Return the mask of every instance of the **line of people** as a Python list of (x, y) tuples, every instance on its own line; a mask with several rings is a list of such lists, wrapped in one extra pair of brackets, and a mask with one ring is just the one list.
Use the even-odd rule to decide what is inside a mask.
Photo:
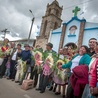
[[(73, 49), (75, 48), (71, 46), (67, 46), (62, 49), (59, 49), (59, 52), (57, 53), (51, 48), (53, 48), (53, 44), (51, 43), (46, 44), (46, 49), (44, 52), (43, 49), (38, 45), (37, 44), (36, 48), (31, 47), (27, 44), (24, 45), (24, 50), (21, 49), (21, 44), (14, 45), (16, 44), (13, 42), (12, 41), (9, 45), (9, 40), (7, 39), (5, 39), (0, 48), (0, 65), (1, 63), (0, 69), (0, 75), (1, 79), (2, 77), (13, 80), (14, 81), (20, 85), (22, 85), (23, 80), (28, 78), (28, 77), (30, 73), (30, 79), (34, 80), (34, 87), (36, 87), (39, 82), (38, 88), (35, 89), (38, 91), (40, 91), (40, 93), (44, 93), (46, 89), (46, 87), (48, 88), (49, 86), (49, 90), (55, 92), (56, 95), (60, 95), (61, 93), (61, 86), (63, 89), (63, 93), (62, 91), (63, 97), (64, 98), (96, 98), (94, 94), (92, 94), (93, 90), (93, 88), (97, 86), (97, 70), (96, 70), (98, 54), (98, 46), (97, 39), (93, 38), (92, 37), (89, 41), (89, 49), (87, 46), (83, 45), (78, 49)], [(66, 94), (65, 95), (65, 90), (67, 90)], [(38, 78), (39, 76), (39, 80), (38, 82)], [(68, 87), (65, 86), (68, 85)], [(88, 97), (83, 97), (86, 96)]]

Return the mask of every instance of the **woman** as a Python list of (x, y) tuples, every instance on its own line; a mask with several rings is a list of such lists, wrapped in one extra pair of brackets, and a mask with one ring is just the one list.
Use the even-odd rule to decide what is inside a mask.
[[(87, 53), (89, 52), (89, 50), (87, 46), (84, 45), (82, 45), (79, 50), (79, 53), (75, 55), (75, 56), (72, 58), (72, 60), (68, 62), (67, 64), (64, 64), (62, 65), (62, 68), (66, 69), (66, 68), (70, 68), (71, 69), (71, 73), (72, 73), (71, 76), (72, 76), (73, 73), (73, 70), (76, 67), (80, 65), (85, 65), (88, 66), (90, 62), (91, 59), (90, 56)], [(71, 81), (69, 79), (68, 88), (67, 88), (67, 98), (78, 98), (78, 97), (74, 96), (73, 92), (74, 93), (74, 91), (72, 87)], [(79, 94), (79, 98), (81, 98)], [(81, 69), (80, 69), (81, 70)], [(74, 97), (73, 96), (74, 96)]]
[(95, 47), (95, 53), (92, 57), (91, 64), (90, 62), (89, 69), (89, 74), (90, 82), (89, 80), (90, 91), (92, 95), (90, 98), (98, 98), (98, 93), (95, 97), (93, 94), (93, 91), (94, 87), (98, 87), (98, 42), (97, 45)]

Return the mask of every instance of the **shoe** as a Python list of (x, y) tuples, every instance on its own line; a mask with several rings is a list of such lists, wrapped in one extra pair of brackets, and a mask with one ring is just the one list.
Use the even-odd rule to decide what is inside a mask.
[(40, 91), (40, 93), (44, 93), (46, 91)]
[(14, 81), (14, 79), (11, 80)]
[(8, 80), (11, 78), (7, 77)]
[(52, 91), (53, 90), (53, 86), (51, 87), (50, 87), (49, 91)]
[(5, 74), (3, 77), (4, 78), (6, 78)]
[(19, 83), (19, 85), (22, 85), (22, 83)]
[(60, 92), (56, 92), (55, 95), (60, 95), (61, 93)]
[(1, 79), (4, 77), (0, 76), (0, 80)]
[(15, 83), (19, 83), (19, 81), (15, 81)]
[(53, 91), (54, 93), (56, 90), (56, 88), (54, 88)]
[(65, 94), (64, 96), (63, 94), (62, 98), (66, 98)]
[(35, 90), (39, 91), (42, 90), (38, 88)]
[(66, 95), (65, 98), (68, 98)]

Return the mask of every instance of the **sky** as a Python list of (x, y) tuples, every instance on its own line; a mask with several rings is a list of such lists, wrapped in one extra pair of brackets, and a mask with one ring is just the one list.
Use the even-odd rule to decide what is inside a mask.
[[(0, 40), (2, 40), (3, 34), (2, 30), (7, 29), (11, 32), (8, 34), (6, 34), (6, 38), (8, 38), (10, 40), (24, 39), (28, 38), (30, 29), (31, 23), (32, 18), (35, 17), (35, 18), (31, 35), (30, 39), (35, 39), (38, 34), (38, 33), (40, 30), (39, 26), (40, 27), (41, 26), (42, 16), (44, 16), (45, 15), (46, 7), (48, 3), (50, 4), (55, 0), (0, 0)], [(97, 12), (98, 6), (98, 0), (56, 0), (58, 1), (60, 6), (63, 6), (63, 9), (61, 18), (63, 21), (64, 22), (68, 22), (73, 16), (72, 10), (77, 6), (80, 8), (81, 8), (81, 10), (78, 14), (78, 18), (83, 19), (81, 18), (85, 18), (87, 20), (85, 21), (91, 22), (98, 23), (98, 10)], [(32, 15), (29, 11), (29, 9), (32, 10)]]

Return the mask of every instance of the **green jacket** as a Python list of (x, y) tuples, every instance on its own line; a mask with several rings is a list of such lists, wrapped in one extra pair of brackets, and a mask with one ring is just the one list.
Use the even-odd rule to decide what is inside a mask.
[[(91, 58), (88, 54), (84, 54), (80, 60), (79, 63), (79, 65), (87, 65), (88, 66), (91, 60)], [(67, 68), (71, 68), (72, 64), (72, 60), (80, 54), (78, 54), (74, 56), (71, 61), (70, 60), (67, 64), (63, 64), (62, 67), (63, 69)]]

